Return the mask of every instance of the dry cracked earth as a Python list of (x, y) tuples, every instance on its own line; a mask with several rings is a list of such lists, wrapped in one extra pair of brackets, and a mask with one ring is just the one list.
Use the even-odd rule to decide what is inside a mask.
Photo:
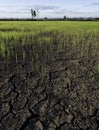
[[(99, 130), (99, 75), (96, 68), (96, 64), (99, 63), (99, 54), (94, 58), (90, 56), (86, 58), (81, 56), (75, 52), (70, 51), (69, 55), (65, 52), (61, 52), (57, 55), (50, 57), (43, 65), (39, 64), (40, 63), (35, 63), (33, 68), (30, 62), (21, 62), (16, 63), (12, 62), (7, 63), (2, 61), (0, 63), (0, 130)], [(44, 74), (41, 73), (41, 67), (46, 68), (46, 70)]]

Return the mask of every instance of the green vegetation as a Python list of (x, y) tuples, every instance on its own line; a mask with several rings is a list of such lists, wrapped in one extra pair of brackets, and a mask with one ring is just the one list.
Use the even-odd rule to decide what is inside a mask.
[[(99, 51), (98, 49), (99, 47), (99, 22), (90, 22), (62, 21), (15, 21), (9, 22), (5, 21), (1, 21), (0, 24), (0, 58), (4, 60), (14, 60), (17, 62), (20, 60), (30, 60), (33, 62), (42, 62), (46, 61), (47, 58), (48, 60), (49, 55), (53, 55), (55, 52), (57, 55), (61, 52), (65, 52), (70, 49), (76, 52), (82, 56), (90, 57), (94, 57)], [(71, 58), (71, 53), (70, 56)]]

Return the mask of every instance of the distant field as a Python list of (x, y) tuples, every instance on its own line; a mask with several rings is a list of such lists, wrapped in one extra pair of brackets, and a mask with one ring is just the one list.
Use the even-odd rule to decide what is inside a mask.
[(91, 56), (95, 56), (98, 52), (99, 44), (99, 22), (79, 22), (67, 21), (69, 22), (63, 21), (42, 21), (36, 22), (38, 21), (32, 22), (15, 21), (11, 22), (4, 21), (0, 22), (0, 55), (1, 59), (7, 59), (5, 60), (13, 59), (17, 62), (19, 60), (25, 60), (29, 58), (27, 57), (32, 57), (32, 60), (40, 61), (42, 59), (42, 55), (44, 56), (45, 62), (48, 57), (48, 54), (53, 54), (56, 50), (57, 54), (61, 51), (71, 50), (75, 51), (76, 50), (79, 55), (83, 56), (86, 55), (87, 57), (93, 55)]

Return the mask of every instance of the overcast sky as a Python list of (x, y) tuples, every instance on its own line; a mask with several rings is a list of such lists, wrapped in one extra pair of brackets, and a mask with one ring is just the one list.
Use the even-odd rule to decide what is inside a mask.
[(30, 11), (32, 9), (39, 10), (39, 16), (40, 18), (45, 17), (51, 18), (62, 17), (65, 15), (68, 17), (99, 17), (99, 0), (0, 0), (0, 18), (31, 18), (31, 14)]

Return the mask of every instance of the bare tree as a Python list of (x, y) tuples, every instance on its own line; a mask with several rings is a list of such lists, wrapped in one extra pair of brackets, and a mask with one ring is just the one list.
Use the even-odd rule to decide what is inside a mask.
[(32, 20), (35, 16), (36, 18), (36, 11), (32, 9), (31, 10)]
[(39, 14), (40, 14), (39, 10), (37, 10), (37, 18), (39, 18)]
[(33, 9), (31, 9), (31, 10), (32, 20), (33, 18)]
[(34, 17), (36, 17), (36, 11), (34, 9), (33, 15), (34, 13)]

